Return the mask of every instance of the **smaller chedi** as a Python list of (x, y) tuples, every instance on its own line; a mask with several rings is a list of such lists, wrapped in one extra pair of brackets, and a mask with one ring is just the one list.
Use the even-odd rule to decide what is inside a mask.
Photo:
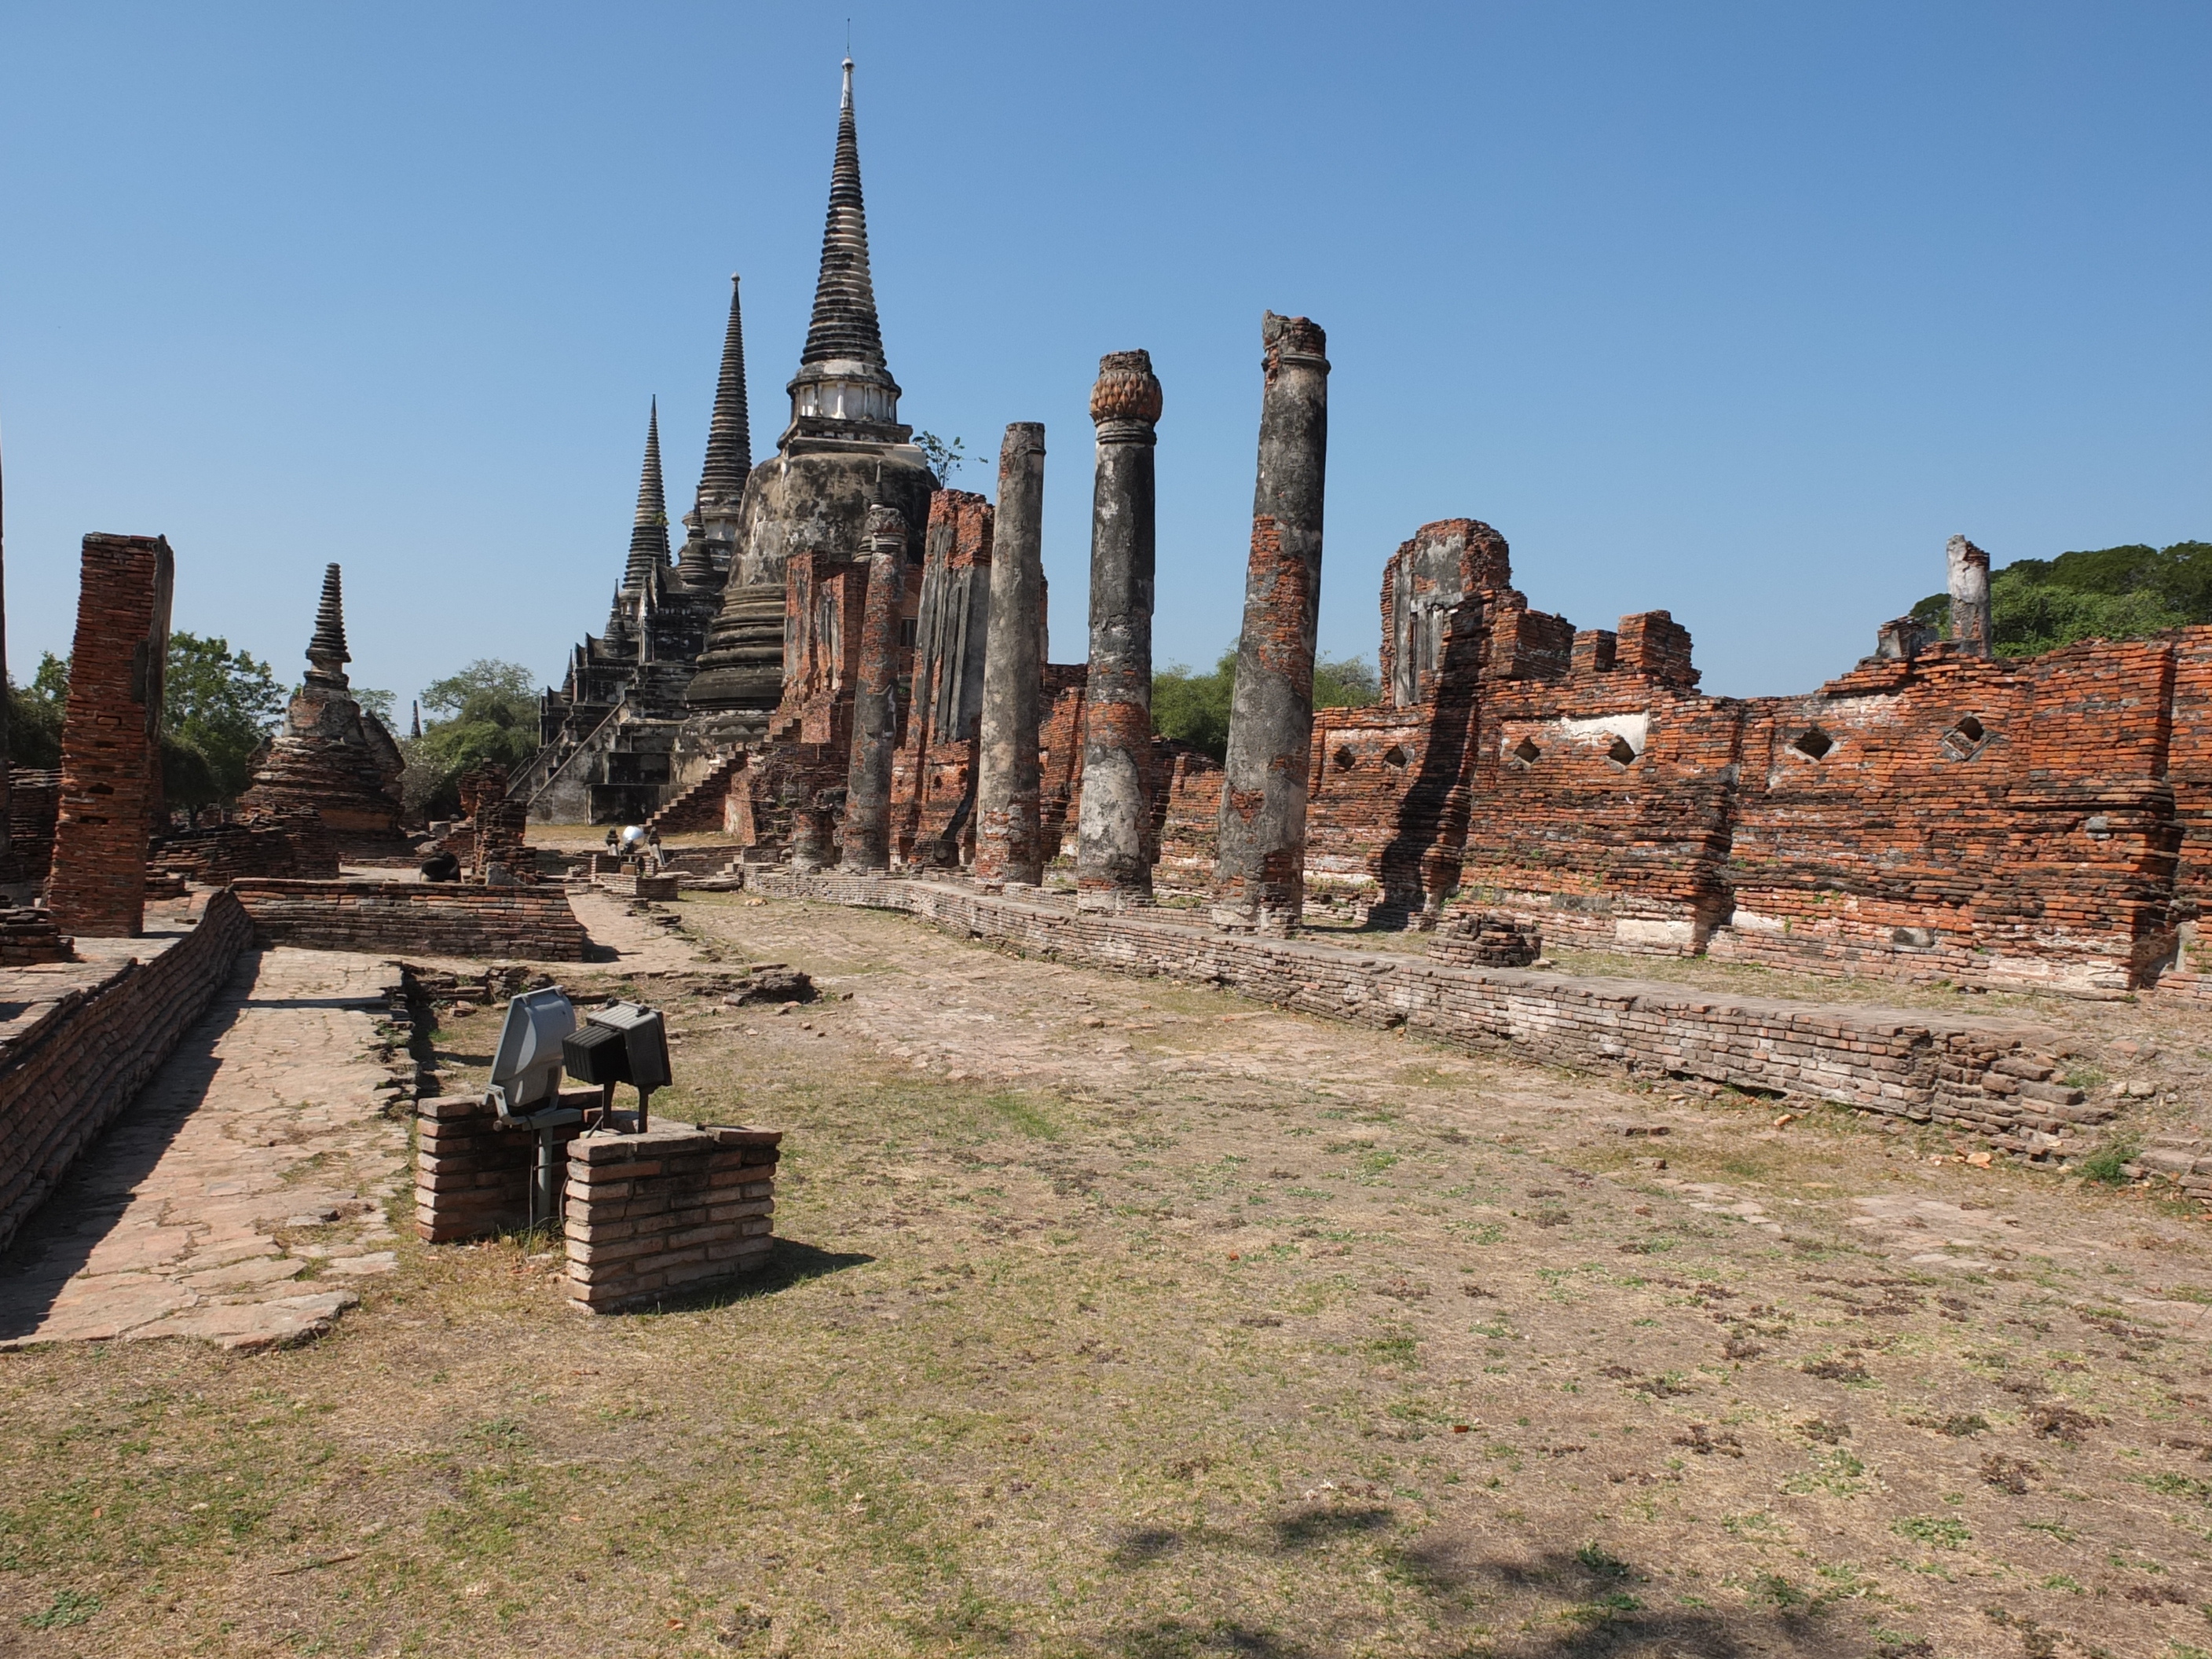
[(402, 757), (394, 740), (374, 713), (363, 709), (352, 696), (344, 665), (350, 660), (344, 634), (340, 566), (327, 565), (304, 682), (289, 706), (286, 720), (257, 758), (252, 783), (239, 804), (246, 815), (306, 809), (318, 812), (341, 857), (401, 857), (410, 846), (400, 828)]

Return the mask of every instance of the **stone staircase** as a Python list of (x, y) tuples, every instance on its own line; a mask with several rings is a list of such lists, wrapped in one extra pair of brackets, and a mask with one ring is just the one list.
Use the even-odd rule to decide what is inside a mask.
[(743, 750), (719, 758), (703, 776), (667, 801), (647, 822), (648, 827), (662, 834), (721, 830), (724, 822), (724, 804), (729, 781), (748, 758)]

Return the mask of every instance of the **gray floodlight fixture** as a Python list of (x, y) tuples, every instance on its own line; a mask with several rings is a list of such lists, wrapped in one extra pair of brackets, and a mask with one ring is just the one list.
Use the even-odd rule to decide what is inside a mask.
[(557, 1102), (562, 1065), (562, 1042), (578, 1024), (574, 1006), (559, 989), (548, 988), (513, 996), (492, 1060), (487, 1098), (501, 1118), (517, 1121), (532, 1107)]
[(548, 988), (513, 996), (495, 1053), (486, 1097), (502, 1123), (532, 1130), (536, 1140), (529, 1222), (533, 1229), (558, 1218), (562, 1172), (558, 1130), (583, 1122), (583, 1110), (560, 1103), (560, 1084), (563, 1073), (563, 1042), (576, 1027), (574, 1006), (558, 989)]
[(562, 1047), (568, 1073), (580, 1082), (599, 1085), (604, 1094), (600, 1123), (610, 1121), (616, 1085), (629, 1082), (639, 1091), (637, 1126), (641, 1133), (649, 1127), (650, 1093), (672, 1082), (664, 1015), (658, 1010), (628, 1002), (617, 1002), (589, 1013), (582, 1028), (564, 1037)]

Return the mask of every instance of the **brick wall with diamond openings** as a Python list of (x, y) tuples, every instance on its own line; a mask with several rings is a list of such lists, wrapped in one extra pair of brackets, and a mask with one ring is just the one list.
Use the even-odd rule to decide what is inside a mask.
[(86, 937), (136, 937), (143, 932), (149, 837), (162, 812), (157, 744), (173, 571), (173, 558), (165, 538), (94, 534), (83, 538), (79, 604), (62, 742), (62, 785), (47, 906), (62, 930)]
[(651, 1305), (676, 1296), (699, 1291), (765, 1266), (773, 1249), (774, 1188), (781, 1132), (733, 1127), (672, 1126), (635, 1135), (592, 1133), (570, 1142), (566, 1194), (567, 1288), (571, 1304), (590, 1313), (609, 1313)]
[(1759, 700), (1747, 706), (1733, 851), (1734, 923), (1713, 940), (1712, 955), (1814, 972), (1951, 980), (1962, 985), (2115, 995), (2150, 982), (2176, 948), (2172, 882), (2182, 833), (2167, 774), (2177, 649), (2170, 640), (2087, 642), (2028, 659), (1978, 659), (1940, 645), (1908, 661), (1872, 658), (1809, 697)]
[(1513, 682), (1487, 686), (1458, 902), (1472, 910), (1498, 910), (1537, 930), (1555, 946), (1647, 954), (1694, 954), (1729, 912), (1726, 878), (1733, 770), (1742, 705), (1700, 696), (1679, 683), (1638, 672), (1607, 650), (1613, 636), (1595, 632), (1577, 638), (1573, 671), (1559, 682)]

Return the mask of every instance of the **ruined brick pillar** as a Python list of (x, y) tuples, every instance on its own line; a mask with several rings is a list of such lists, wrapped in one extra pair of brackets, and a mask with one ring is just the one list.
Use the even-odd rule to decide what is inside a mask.
[(1263, 322), (1265, 379), (1251, 546), (1221, 798), (1212, 914), (1216, 925), (1275, 933), (1295, 927), (1301, 915), (1318, 599), (1321, 577), (1328, 369), (1324, 331), (1309, 320), (1266, 313)]
[(1146, 351), (1136, 350), (1104, 356), (1090, 404), (1097, 434), (1092, 534), (1090, 640), (1078, 846), (1078, 901), (1079, 908), (1108, 909), (1151, 900), (1152, 871), (1144, 844), (1151, 811), (1146, 770), (1151, 748), (1152, 626), (1155, 586), (1155, 429), (1164, 397)]
[(843, 836), (845, 866), (864, 872), (889, 869), (891, 771), (896, 741), (896, 685), (907, 550), (906, 521), (895, 507), (879, 505), (869, 507), (864, 529), (869, 562), (861, 626)]
[(62, 744), (62, 785), (47, 907), (59, 927), (87, 937), (135, 937), (142, 933), (149, 839), (161, 798), (159, 737), (173, 573), (173, 554), (165, 538), (94, 534), (84, 538), (79, 605)]
[(1961, 535), (1954, 535), (1947, 544), (1952, 641), (1971, 654), (1985, 657), (1991, 655), (1990, 577), (1990, 555)]
[(1015, 422), (1006, 429), (1000, 466), (981, 727), (975, 872), (980, 879), (1035, 885), (1042, 881), (1041, 786), (1038, 741), (1040, 698), (1041, 525), (1045, 449), (1042, 423)]

